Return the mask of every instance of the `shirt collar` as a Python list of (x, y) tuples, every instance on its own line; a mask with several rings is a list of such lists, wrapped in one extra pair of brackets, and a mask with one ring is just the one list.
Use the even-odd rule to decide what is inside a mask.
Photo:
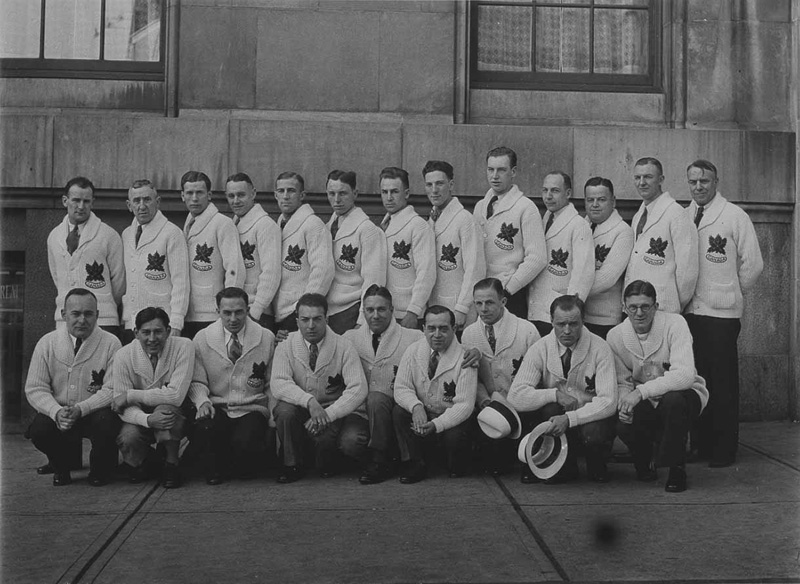
[[(225, 345), (229, 344), (233, 333), (231, 333), (228, 329), (223, 326)], [(238, 339), (239, 337), (240, 342), (244, 335), (247, 327), (246, 321), (245, 324), (241, 330), (237, 333)], [(250, 317), (245, 317), (248, 318)]]

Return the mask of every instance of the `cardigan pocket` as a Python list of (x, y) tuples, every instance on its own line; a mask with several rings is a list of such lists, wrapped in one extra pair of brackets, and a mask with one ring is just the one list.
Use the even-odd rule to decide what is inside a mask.
[(715, 282), (711, 284), (710, 289), (705, 290), (703, 295), (711, 308), (720, 309), (726, 309), (735, 306), (736, 302), (737, 290), (736, 286), (733, 282), (723, 283)]

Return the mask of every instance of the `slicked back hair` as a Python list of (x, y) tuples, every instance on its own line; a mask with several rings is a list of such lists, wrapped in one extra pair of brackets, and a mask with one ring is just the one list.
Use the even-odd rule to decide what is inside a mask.
[(425, 310), (423, 318), (423, 322), (427, 321), (427, 316), (430, 314), (436, 315), (445, 314), (449, 314), (451, 327), (455, 327), (456, 322), (454, 313), (450, 309), (440, 305), (432, 305)]
[(488, 289), (493, 290), (497, 293), (500, 299), (504, 298), (504, 289), (502, 284), (498, 278), (489, 277), (478, 281), (473, 288), (473, 294), (480, 290), (484, 290)]
[(454, 176), (454, 170), (451, 164), (445, 161), (433, 160), (429, 160), (425, 165), (422, 171), (423, 179), (429, 172), (439, 171), (443, 172), (447, 176), (449, 180), (453, 180)]
[(718, 178), (718, 173), (717, 169), (715, 165), (709, 161), (702, 159), (698, 159), (690, 164), (687, 168), (687, 173), (692, 168), (697, 168), (705, 171), (714, 173), (715, 178)]
[(369, 297), (376, 296), (381, 297), (389, 301), (390, 304), (393, 304), (393, 300), (391, 292), (385, 286), (381, 286), (377, 284), (373, 284), (368, 287), (364, 294), (364, 299)]
[(575, 307), (579, 309), (582, 320), (585, 320), (585, 303), (576, 295), (562, 295), (553, 300), (550, 306), (550, 315), (552, 320), (556, 309), (560, 309), (563, 311), (572, 311)]
[(657, 302), (657, 297), (655, 287), (650, 282), (642, 280), (634, 280), (627, 285), (623, 294), (623, 300), (624, 300), (632, 296), (643, 295), (649, 297), (655, 302)]
[(249, 175), (243, 172), (239, 172), (229, 175), (226, 179), (226, 184), (230, 182), (246, 182), (249, 186), (254, 188), (254, 184)]
[(89, 290), (84, 288), (74, 288), (68, 291), (64, 299), (64, 307), (71, 296), (76, 296), (80, 297), (84, 296), (88, 296), (93, 297), (97, 305), (97, 299), (95, 294)]
[(181, 190), (183, 190), (186, 183), (193, 182), (203, 182), (206, 187), (208, 192), (211, 193), (211, 182), (208, 176), (204, 172), (190, 170), (183, 175), (180, 182)]
[(409, 189), (410, 187), (408, 172), (402, 168), (396, 167), (385, 167), (380, 173), (379, 180), (388, 179), (400, 179), (405, 189)]
[(572, 190), (572, 180), (569, 174), (563, 171), (556, 170), (549, 172), (544, 176), (561, 176), (563, 180), (565, 189)]
[(249, 298), (246, 292), (242, 289), (238, 287), (226, 287), (218, 292), (215, 298), (216, 302), (216, 306), (219, 308), (222, 299), (229, 298), (239, 298), (244, 300), (245, 306), (249, 306)]
[(357, 187), (357, 174), (353, 171), (345, 171), (336, 169), (338, 170), (333, 170), (327, 175), (326, 186), (328, 181), (340, 181), (350, 186), (355, 191)]
[(636, 161), (634, 166), (653, 165), (658, 168), (659, 174), (663, 176), (663, 166), (661, 162), (657, 159), (652, 157), (643, 157)]
[(77, 186), (82, 189), (90, 189), (92, 192), (92, 198), (94, 198), (95, 187), (91, 180), (86, 177), (82, 176), (78, 176), (69, 180), (66, 184), (64, 188), (64, 195), (68, 195), (69, 191), (72, 186)]
[(277, 187), (277, 182), (281, 180), (286, 180), (293, 179), (297, 181), (300, 187), (300, 191), (303, 192), (305, 191), (305, 182), (303, 177), (298, 173), (291, 171), (286, 171), (279, 174), (275, 180), (275, 184)]
[(158, 319), (161, 320), (165, 328), (169, 328), (169, 316), (161, 307), (148, 307), (138, 312), (135, 318), (135, 327), (137, 330), (150, 321)]
[(614, 197), (614, 189), (612, 181), (609, 179), (597, 176), (595, 176), (587, 180), (584, 187), (584, 193), (587, 187), (606, 187), (609, 191), (612, 197)]
[(504, 146), (500, 146), (492, 149), (488, 152), (486, 156), (486, 160), (492, 157), (500, 157), (507, 156), (509, 159), (511, 168), (517, 167), (517, 155), (515, 151), (509, 148)]
[(301, 306), (310, 307), (319, 307), (323, 309), (323, 313), (327, 316), (328, 310), (328, 304), (325, 296), (317, 293), (304, 293), (299, 299), (296, 304), (296, 314), (299, 315), (299, 310)]

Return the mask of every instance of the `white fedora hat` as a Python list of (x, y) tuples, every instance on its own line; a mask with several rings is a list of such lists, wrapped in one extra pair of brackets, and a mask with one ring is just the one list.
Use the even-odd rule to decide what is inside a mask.
[(556, 475), (565, 462), (568, 452), (568, 442), (565, 435), (555, 437), (543, 434), (552, 425), (548, 420), (539, 425), (521, 440), (518, 449), (518, 457), (521, 462), (526, 463), (537, 478), (544, 480), (551, 478)]
[(485, 435), (493, 439), (499, 439), (507, 437), (514, 439), (520, 438), (521, 433), (521, 421), (518, 414), (501, 393), (495, 392), (492, 397), (492, 401), (478, 414), (477, 418), (479, 426)]

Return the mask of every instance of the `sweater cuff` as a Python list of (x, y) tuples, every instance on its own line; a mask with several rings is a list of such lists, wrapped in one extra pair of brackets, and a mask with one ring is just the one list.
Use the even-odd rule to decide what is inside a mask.
[(47, 415), (48, 415), (55, 423), (57, 418), (57, 414), (63, 406), (59, 405), (61, 404), (57, 404), (53, 406), (52, 406), (50, 410)]
[(174, 314), (170, 314), (170, 328), (175, 329), (182, 330), (184, 327), (184, 316)]
[(458, 312), (468, 315), (470, 308), (461, 304), (456, 304), (455, 307), (455, 311)]
[(263, 307), (259, 305), (254, 304), (249, 308), (249, 313), (250, 317), (257, 321), (258, 321), (263, 313)]
[(142, 411), (134, 413), (134, 422), (138, 425), (149, 429), (148, 418), (148, 414)]
[(432, 419), (432, 421), (436, 429), (436, 433), (442, 433), (445, 429), (443, 424), (440, 420), (439, 417)]
[(566, 414), (568, 418), (569, 422), (569, 428), (574, 428), (580, 425), (576, 411), (567, 411)]
[(412, 304), (409, 304), (406, 309), (406, 313), (411, 312), (412, 312), (417, 315), (417, 318), (421, 318), (424, 311), (420, 306)]

